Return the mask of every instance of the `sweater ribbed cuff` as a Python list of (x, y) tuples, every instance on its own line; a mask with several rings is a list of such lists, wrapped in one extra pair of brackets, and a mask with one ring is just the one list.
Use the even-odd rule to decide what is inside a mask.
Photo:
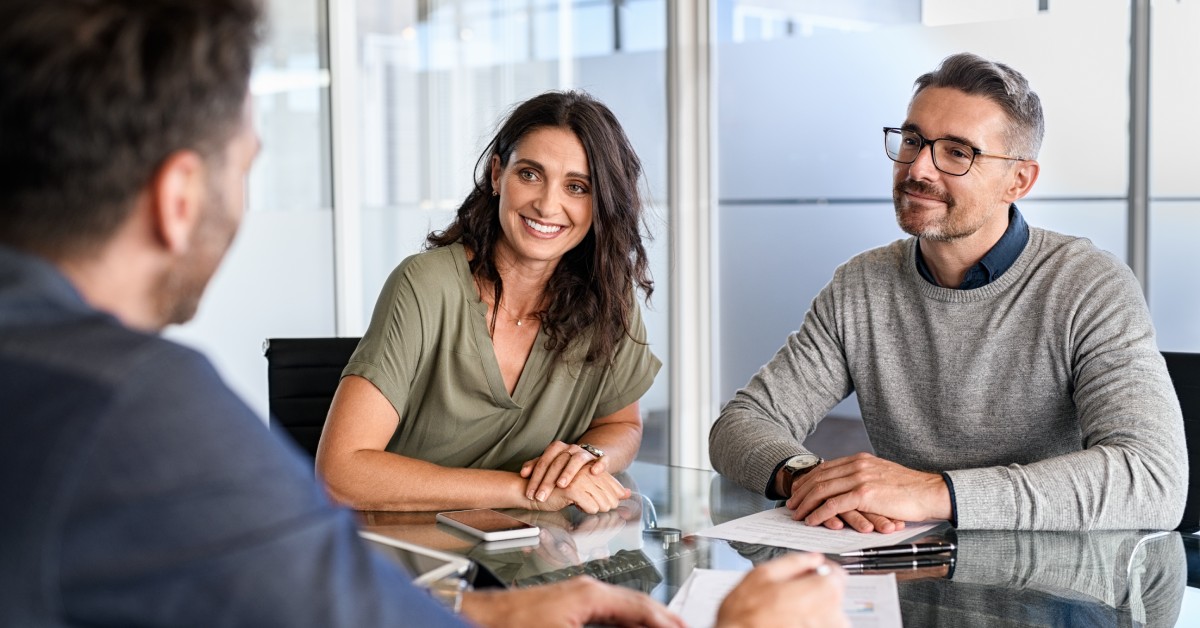
[(951, 515), (949, 521), (952, 526), (957, 528), (957, 505), (955, 493), (954, 484), (949, 474), (943, 471), (941, 475), (947, 487), (949, 494), (951, 509)]

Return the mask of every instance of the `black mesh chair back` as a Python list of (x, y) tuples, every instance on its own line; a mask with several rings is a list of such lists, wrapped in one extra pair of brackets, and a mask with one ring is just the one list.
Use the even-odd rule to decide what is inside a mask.
[(1189, 483), (1184, 513), (1179, 529), (1183, 531), (1193, 531), (1200, 528), (1200, 354), (1163, 352), (1164, 357), (1182, 409), (1189, 462)]
[(360, 339), (356, 337), (330, 338), (276, 338), (265, 340), (263, 348), (268, 364), (269, 425), (272, 430), (282, 429), (304, 450), (314, 457), (332, 399), (342, 372)]

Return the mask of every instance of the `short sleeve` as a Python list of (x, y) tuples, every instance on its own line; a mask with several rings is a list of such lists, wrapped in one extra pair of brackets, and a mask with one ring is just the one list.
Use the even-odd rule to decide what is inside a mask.
[(635, 299), (630, 318), (629, 333), (621, 341), (613, 358), (609, 373), (599, 392), (599, 397), (595, 412), (595, 418), (608, 416), (639, 400), (652, 385), (655, 377), (661, 367), (661, 361), (651, 352), (641, 312), (640, 306)]
[(422, 306), (412, 276), (410, 258), (398, 266), (387, 279), (378, 299), (368, 328), (341, 376), (356, 375), (369, 380), (392, 404), (398, 415), (402, 417), (423, 350), (424, 340)]

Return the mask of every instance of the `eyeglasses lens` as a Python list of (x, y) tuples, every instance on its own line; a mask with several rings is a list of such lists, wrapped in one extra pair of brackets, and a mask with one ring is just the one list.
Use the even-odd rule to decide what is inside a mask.
[(939, 139), (928, 143), (919, 135), (913, 132), (898, 130), (888, 130), (885, 134), (885, 149), (889, 158), (900, 163), (910, 164), (916, 161), (918, 154), (925, 144), (932, 144), (932, 149), (934, 166), (944, 172), (955, 176), (965, 174), (970, 168), (974, 159), (974, 151), (970, 146), (947, 139)]

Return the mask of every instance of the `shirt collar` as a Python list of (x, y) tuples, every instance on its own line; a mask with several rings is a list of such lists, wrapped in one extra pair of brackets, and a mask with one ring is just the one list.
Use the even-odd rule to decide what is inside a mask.
[(0, 324), (36, 322), (49, 322), (59, 315), (72, 316), (94, 311), (84, 300), (79, 292), (55, 266), (39, 257), (0, 244)]
[[(964, 290), (979, 288), (996, 280), (1013, 265), (1023, 250), (1029, 239), (1029, 229), (1016, 205), (1012, 204), (1009, 211), (1009, 224), (1002, 236), (983, 258), (969, 269), (957, 289)], [(916, 262), (918, 271), (925, 280), (934, 285), (938, 285), (922, 256), (919, 238), (916, 244)]]

